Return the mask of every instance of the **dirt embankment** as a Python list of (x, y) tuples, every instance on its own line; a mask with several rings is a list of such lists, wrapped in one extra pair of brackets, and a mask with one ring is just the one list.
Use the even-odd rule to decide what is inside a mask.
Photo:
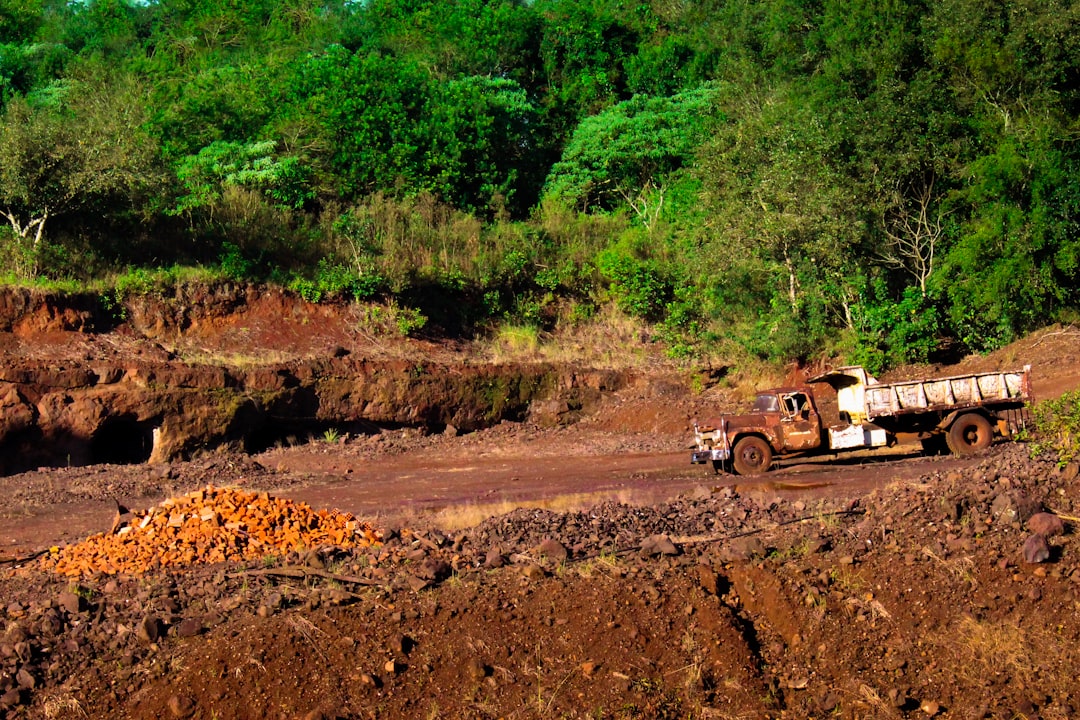
[(528, 416), (549, 424), (573, 422), (605, 393), (624, 387), (632, 378), (625, 373), (536, 364), (527, 365), (457, 362), (423, 342), (400, 341), (392, 355), (360, 330), (352, 307), (313, 305), (268, 288), (186, 288), (171, 297), (144, 296), (107, 312), (100, 300), (89, 296), (59, 296), (0, 288), (0, 475), (39, 467), (114, 463), (165, 462), (226, 446), (254, 452), (291, 439), (330, 432), (363, 434), (389, 427), (418, 427), (427, 431), (472, 430)]

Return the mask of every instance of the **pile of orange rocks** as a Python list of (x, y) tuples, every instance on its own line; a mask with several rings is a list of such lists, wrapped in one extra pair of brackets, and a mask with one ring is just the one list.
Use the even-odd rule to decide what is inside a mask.
[(45, 563), (62, 575), (76, 576), (100, 572), (136, 574), (165, 567), (277, 557), (291, 551), (309, 550), (325, 546), (348, 548), (368, 546), (379, 542), (379, 536), (372, 527), (347, 513), (325, 510), (316, 511), (305, 504), (258, 493), (226, 488), (208, 487), (179, 498), (168, 499), (144, 512), (135, 511), (125, 523), (119, 518), (111, 531), (94, 535), (77, 544), (58, 549), (45, 557)]

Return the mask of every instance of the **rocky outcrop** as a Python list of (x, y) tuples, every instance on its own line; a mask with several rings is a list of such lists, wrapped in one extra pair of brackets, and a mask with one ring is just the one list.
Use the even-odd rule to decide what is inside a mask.
[(444, 363), (407, 349), (390, 358), (367, 356), (356, 328), (356, 306), (313, 305), (278, 289), (246, 285), (192, 286), (167, 288), (119, 302), (110, 296), (72, 295), (0, 287), (0, 475), (45, 466), (171, 461), (221, 447), (257, 451), (290, 437), (320, 434), (329, 428), (355, 434), (404, 425), (440, 432), (449, 426), (465, 432), (508, 420), (530, 419), (547, 426), (574, 421), (606, 392), (626, 385), (626, 374), (543, 364)]
[(438, 432), (450, 425), (463, 432), (526, 416), (532, 406), (557, 408), (543, 416), (553, 423), (572, 419), (571, 405), (579, 410), (626, 383), (625, 375), (606, 371), (573, 371), (550, 365), (484, 365), (448, 367), (429, 362), (377, 361), (347, 356), (243, 368), (138, 359), (44, 367), (26, 362), (0, 367), (0, 472), (10, 473), (40, 466), (167, 461), (222, 447), (259, 450), (285, 437), (331, 428), (362, 432), (389, 426), (413, 426)]

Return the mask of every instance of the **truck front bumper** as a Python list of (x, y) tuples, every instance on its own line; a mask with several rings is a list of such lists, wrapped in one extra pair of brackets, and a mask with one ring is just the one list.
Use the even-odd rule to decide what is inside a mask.
[(731, 455), (730, 450), (723, 448), (716, 448), (705, 450), (696, 450), (691, 453), (691, 464), (700, 464), (708, 462), (725, 461), (729, 459)]

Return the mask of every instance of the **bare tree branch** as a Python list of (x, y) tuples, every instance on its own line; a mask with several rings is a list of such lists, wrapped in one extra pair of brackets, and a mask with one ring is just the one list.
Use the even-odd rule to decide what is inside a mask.
[(934, 195), (935, 178), (932, 176), (906, 196), (898, 186), (893, 190), (889, 207), (882, 218), (883, 230), (889, 241), (888, 248), (879, 256), (888, 266), (904, 270), (915, 278), (925, 297), (927, 280), (933, 272), (938, 243), (943, 233), (945, 214), (936, 202), (939, 198)]

